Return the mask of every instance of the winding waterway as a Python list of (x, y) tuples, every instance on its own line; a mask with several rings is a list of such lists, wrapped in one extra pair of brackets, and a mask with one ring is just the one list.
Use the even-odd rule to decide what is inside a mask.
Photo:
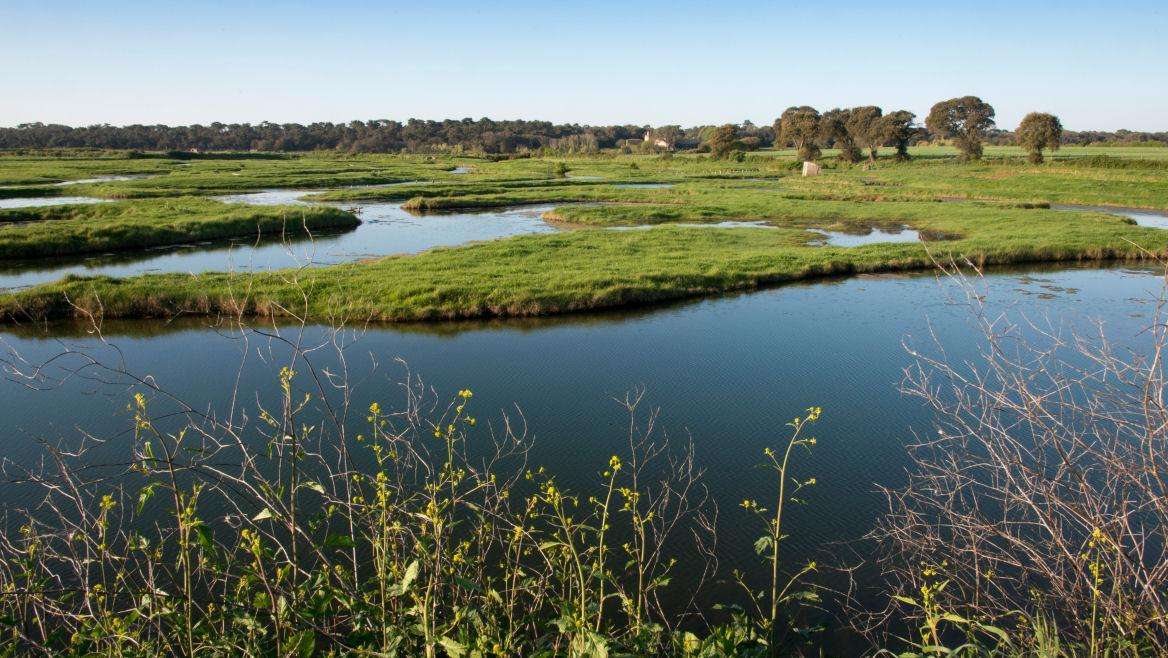
[[(763, 448), (780, 444), (786, 420), (813, 404), (825, 408), (813, 453), (797, 455), (799, 478), (816, 477), (819, 484), (807, 496), (809, 507), (792, 512), (790, 559), (797, 561), (842, 550), (837, 543), (858, 541), (882, 509), (878, 486), (896, 486), (907, 467), (903, 445), (917, 432), (930, 432), (930, 418), (918, 402), (897, 392), (903, 368), (910, 364), (903, 342), (928, 347), (932, 331), (944, 342), (953, 360), (973, 359), (981, 342), (972, 328), (963, 292), (954, 282), (929, 275), (885, 275), (822, 281), (639, 311), (546, 319), (369, 327), (347, 350), (347, 365), (356, 382), (353, 407), (362, 410), (374, 399), (391, 408), (400, 398), (397, 383), (405, 372), (392, 361), (400, 356), (444, 396), (466, 387), (474, 390), (473, 410), (485, 426), (520, 408), (535, 442), (531, 461), (557, 474), (559, 486), (574, 489), (592, 488), (609, 457), (625, 447), (625, 417), (612, 399), (644, 385), (647, 405), (661, 408), (661, 425), (676, 446), (692, 439), (709, 488), (721, 511), (720, 549), (724, 567), (758, 568), (750, 547), (758, 531), (737, 504), (744, 498), (765, 498), (772, 482), (760, 468)], [(0, 328), (0, 351), (38, 364), (68, 347), (80, 348), (107, 360), (124, 359), (130, 371), (149, 375), (199, 408), (222, 408), (238, 371), (243, 400), (254, 400), (256, 391), (273, 392), (277, 365), (259, 358), (259, 336), (246, 344), (230, 333), (208, 328), (208, 321), (108, 323), (105, 343), (72, 326)], [(1139, 345), (1162, 285), (1156, 270), (1106, 266), (991, 273), (975, 285), (995, 313), (1082, 329), (1098, 318), (1116, 343)], [(110, 460), (126, 457), (132, 423), (124, 410), (134, 388), (72, 375), (46, 390), (33, 390), (11, 380), (0, 381), (0, 406), (7, 461), (29, 464), (41, 454), (38, 442), (77, 441), (81, 428), (111, 442), (102, 449)], [(3, 493), (11, 506), (32, 503), (27, 492), (11, 488)], [(82, 362), (69, 356), (48, 370), (56, 377)], [(327, 351), (317, 354), (318, 366), (338, 367)], [(321, 338), (326, 328), (309, 327), (309, 338)]]
[[(675, 446), (692, 440), (713, 500), (720, 510), (719, 550), (723, 572), (736, 567), (752, 574), (760, 568), (751, 548), (759, 530), (737, 503), (745, 498), (765, 499), (773, 481), (762, 468), (763, 449), (781, 443), (787, 419), (815, 404), (825, 408), (813, 453), (797, 455), (796, 477), (815, 477), (818, 483), (805, 497), (809, 505), (789, 515), (790, 561), (837, 559), (855, 549), (882, 510), (881, 486), (897, 486), (907, 466), (904, 447), (915, 434), (931, 432), (930, 417), (919, 403), (897, 391), (903, 369), (911, 363), (904, 345), (927, 346), (935, 332), (954, 361), (975, 360), (982, 340), (972, 328), (965, 293), (955, 282), (925, 273), (833, 279), (643, 310), (546, 319), (375, 326), (351, 334), (345, 361), (356, 382), (353, 407), (361, 410), (374, 400), (389, 408), (399, 400), (400, 358), (444, 395), (471, 387), (476, 416), (496, 428), (503, 413), (523, 417), (535, 442), (531, 460), (556, 474), (560, 487), (590, 491), (611, 455), (626, 448), (626, 419), (613, 399), (644, 386), (646, 406), (662, 410), (660, 423)], [(288, 245), (277, 242), (190, 245), (143, 254), (101, 256), (43, 267), (19, 262), (0, 267), (0, 288), (32, 285), (71, 273), (125, 275), (144, 273), (275, 268), (311, 262), (325, 264), (555, 229), (539, 218), (550, 206), (419, 216), (408, 214), (395, 203), (359, 204), (362, 225), (355, 230)], [(223, 409), (238, 374), (242, 400), (273, 392), (279, 362), (261, 358), (259, 338), (208, 327), (210, 320), (107, 323), (104, 342), (74, 325), (0, 327), (0, 354), (10, 363), (38, 364), (73, 348), (149, 376), (197, 408)], [(1084, 330), (1101, 319), (1111, 340), (1139, 348), (1163, 283), (1153, 268), (1111, 267), (1036, 268), (994, 272), (973, 284), (994, 313)], [(135, 387), (90, 376), (74, 354), (54, 362), (39, 382), (0, 379), (0, 411), (7, 464), (34, 464), (43, 453), (39, 442), (75, 443), (84, 431), (109, 441), (93, 457), (114, 462), (126, 457), (132, 424), (124, 409)], [(274, 190), (222, 198), (226, 201), (266, 204), (298, 204), (305, 191)], [(823, 232), (831, 245), (920, 238), (907, 229), (860, 236)], [(0, 493), (12, 507), (33, 504), (35, 494), (17, 485), (0, 485)], [(1158, 214), (1108, 208), (1144, 223), (1157, 221)], [(320, 368), (339, 369), (335, 355), (326, 350), (315, 355)], [(309, 341), (324, 338), (327, 327), (308, 327)], [(722, 225), (761, 227), (755, 222), (730, 222)]]

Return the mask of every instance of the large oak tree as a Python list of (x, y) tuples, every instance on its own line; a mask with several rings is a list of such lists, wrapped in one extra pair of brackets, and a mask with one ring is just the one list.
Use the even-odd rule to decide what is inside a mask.
[(825, 144), (829, 142), (839, 151), (839, 157), (841, 161), (854, 163), (860, 159), (861, 153), (856, 144), (855, 135), (849, 131), (848, 127), (854, 110), (836, 108), (824, 113), (821, 118), (820, 128), (822, 140)]
[(950, 139), (961, 152), (963, 160), (979, 160), (983, 152), (982, 141), (986, 132), (995, 125), (994, 118), (995, 112), (993, 107), (976, 96), (967, 96), (939, 102), (933, 106), (926, 120), (926, 127), (931, 134)]
[(915, 131), (913, 124), (916, 114), (906, 110), (898, 110), (883, 116), (880, 121), (880, 130), (882, 137), (882, 144), (893, 146), (896, 150), (894, 158), (900, 161), (906, 161), (910, 159), (908, 151), (908, 144)]
[(881, 108), (876, 106), (863, 106), (850, 109), (845, 125), (847, 131), (857, 146), (868, 150), (870, 162), (875, 162), (878, 155), (878, 150), (886, 141)]
[(791, 144), (796, 148), (799, 158), (805, 161), (815, 160), (820, 154), (819, 142), (821, 135), (820, 131), (821, 117), (820, 113), (812, 107), (805, 106), (787, 108), (775, 123), (775, 131), (778, 136), (779, 142), (783, 144)]

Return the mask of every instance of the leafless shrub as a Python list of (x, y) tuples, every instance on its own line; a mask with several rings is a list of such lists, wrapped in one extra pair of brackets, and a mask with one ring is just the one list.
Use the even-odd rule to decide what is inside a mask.
[(1154, 318), (1132, 347), (1113, 344), (1100, 323), (1090, 334), (1055, 328), (991, 312), (971, 281), (954, 268), (950, 273), (961, 281), (982, 340), (979, 357), (963, 363), (951, 358), (938, 339), (928, 351), (909, 347), (916, 364), (905, 372), (903, 391), (920, 399), (936, 413), (936, 428), (910, 446), (911, 464), (907, 485), (887, 492), (889, 509), (874, 535), (887, 550), (885, 566), (897, 596), (893, 619), (906, 614), (922, 622), (921, 644), (939, 638), (938, 623), (952, 621), (951, 630), (991, 636), (997, 627), (1036, 629), (1054, 623), (1059, 633), (1090, 655), (1101, 655), (1104, 648), (1154, 651), (1161, 655), (1168, 651), (1168, 564), (1164, 536), (1168, 525), (1168, 415), (1165, 399), (1164, 347), (1168, 329), (1163, 321), (1164, 297), (1159, 298)]

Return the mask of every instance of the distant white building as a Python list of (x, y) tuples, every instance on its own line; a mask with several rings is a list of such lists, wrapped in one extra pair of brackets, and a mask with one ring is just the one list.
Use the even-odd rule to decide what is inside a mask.
[(665, 140), (659, 137), (654, 136), (651, 129), (644, 132), (643, 142), (659, 148), (668, 149), (673, 147)]

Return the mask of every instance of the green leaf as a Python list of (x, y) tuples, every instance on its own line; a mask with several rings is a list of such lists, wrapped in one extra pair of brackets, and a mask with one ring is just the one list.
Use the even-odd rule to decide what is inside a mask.
[(450, 657), (451, 658), (460, 658), (465, 654), (466, 650), (464, 646), (449, 637), (444, 636), (437, 641), (445, 650)]
[(574, 636), (568, 648), (568, 655), (572, 658), (608, 658), (609, 655), (606, 640), (599, 635), (591, 631), (586, 630)]
[(252, 517), (252, 521), (260, 521), (269, 519), (273, 517), (273, 515), (270, 509), (265, 508), (258, 513)]
[(157, 483), (151, 483), (141, 490), (138, 497), (137, 512), (141, 513), (145, 505), (154, 494)]
[(455, 583), (464, 589), (471, 591), (481, 591), (481, 587), (472, 581), (466, 579), (455, 575), (454, 579)]
[(350, 536), (342, 534), (329, 534), (326, 538), (324, 544), (326, 548), (348, 549), (356, 546), (355, 542)]
[(290, 638), (283, 655), (296, 655), (302, 658), (309, 658), (314, 654), (315, 648), (315, 633), (311, 630), (304, 630)]
[(754, 544), (754, 549), (759, 556), (764, 555), (773, 547), (774, 541), (771, 536), (761, 536)]
[(320, 483), (313, 481), (305, 481), (301, 486), (312, 490), (322, 495), (326, 494), (324, 487)]
[(389, 590), (390, 596), (399, 596), (407, 592), (414, 581), (418, 577), (420, 565), (418, 560), (415, 560), (408, 565), (404, 574), (401, 580)]
[(1002, 642), (1009, 642), (1008, 634), (1002, 629), (995, 626), (983, 624), (978, 624), (978, 629), (997, 636)]
[(893, 598), (901, 602), (915, 607), (919, 607), (918, 602), (914, 599), (906, 596), (894, 595)]
[(213, 551), (214, 545), (211, 530), (205, 523), (199, 522), (194, 526), (200, 544), (205, 551), (209, 552)]

